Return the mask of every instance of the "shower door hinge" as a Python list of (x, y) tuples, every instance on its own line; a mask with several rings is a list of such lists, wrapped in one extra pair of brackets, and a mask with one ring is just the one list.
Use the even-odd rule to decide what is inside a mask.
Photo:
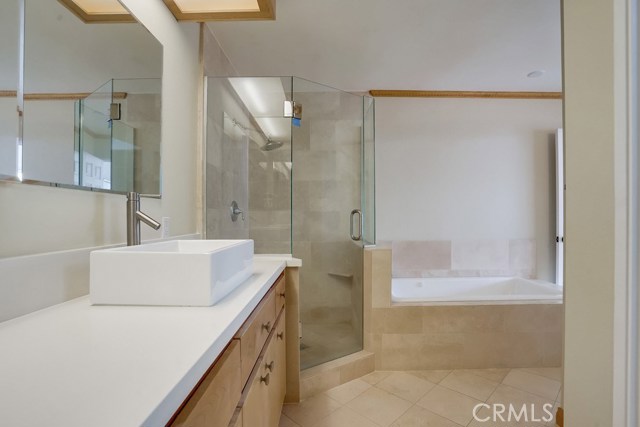
[(302, 105), (293, 101), (284, 101), (284, 114), (283, 114), (285, 118), (292, 118), (300, 120), (302, 117)]
[(110, 106), (110, 120), (121, 120), (121, 104), (119, 103), (111, 103)]

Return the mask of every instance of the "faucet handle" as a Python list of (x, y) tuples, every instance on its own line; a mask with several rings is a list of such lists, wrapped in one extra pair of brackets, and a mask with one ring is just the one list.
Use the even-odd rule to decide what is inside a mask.
[(241, 216), (242, 221), (245, 221), (245, 215), (244, 211), (240, 209), (236, 201), (234, 199), (231, 204), (230, 208), (231, 212), (231, 218), (233, 222), (237, 221), (238, 216)]

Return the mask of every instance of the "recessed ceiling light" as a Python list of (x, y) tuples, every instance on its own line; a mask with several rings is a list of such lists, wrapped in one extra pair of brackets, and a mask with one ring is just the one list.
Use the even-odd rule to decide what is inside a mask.
[(527, 74), (527, 77), (530, 78), (538, 78), (542, 76), (545, 72), (545, 70), (535, 70)]

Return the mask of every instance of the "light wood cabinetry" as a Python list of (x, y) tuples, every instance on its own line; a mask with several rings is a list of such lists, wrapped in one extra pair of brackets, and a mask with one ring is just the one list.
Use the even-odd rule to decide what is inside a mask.
[(285, 311), (282, 310), (267, 345), (256, 366), (252, 376), (253, 380), (247, 385), (243, 395), (247, 396), (242, 405), (244, 416), (244, 427), (276, 427), (278, 424), (286, 386), (286, 354), (284, 328)]
[(257, 358), (264, 346), (275, 324), (276, 315), (275, 306), (275, 288), (272, 288), (267, 295), (253, 312), (249, 318), (236, 334), (235, 339), (239, 340), (241, 350), (242, 368), (242, 383), (245, 384), (254, 367)]
[(224, 352), (212, 366), (179, 410), (167, 425), (173, 427), (277, 427), (287, 385), (286, 346), (285, 281), (283, 273), (237, 332)]
[(171, 425), (175, 427), (227, 427), (230, 420), (236, 409), (237, 401), (241, 397), (240, 368), (240, 346), (234, 339), (203, 378), (183, 407)]

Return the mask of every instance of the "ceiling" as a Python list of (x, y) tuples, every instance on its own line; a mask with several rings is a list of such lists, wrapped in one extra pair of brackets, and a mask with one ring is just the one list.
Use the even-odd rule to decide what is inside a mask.
[[(276, 21), (213, 22), (207, 23), (239, 74), (245, 76), (269, 75), (294, 75), (350, 91), (366, 91), (370, 89), (527, 91), (561, 91), (561, 49), (560, 0), (365, 0), (355, 1), (333, 0), (277, 0)], [(528, 78), (527, 74), (535, 70), (545, 70), (540, 78)]]

